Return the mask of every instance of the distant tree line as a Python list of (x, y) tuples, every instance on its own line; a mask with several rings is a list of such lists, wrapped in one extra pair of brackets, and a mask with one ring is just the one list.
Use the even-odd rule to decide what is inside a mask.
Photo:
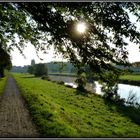
[(69, 62), (49, 62), (51, 63), (47, 63), (48, 71), (50, 73), (76, 73), (77, 71), (77, 70), (74, 66), (74, 65)]
[(22, 73), (27, 73), (27, 72), (29, 65), (24, 65), (26, 66), (12, 66), (11, 72)]
[[(59, 73), (57, 74), (62, 73), (71, 73), (75, 74), (77, 73), (77, 69), (74, 66), (74, 65), (69, 62), (52, 62), (48, 63), (43, 63), (45, 66), (42, 67), (47, 67), (48, 74)], [(35, 62), (33, 59), (31, 62), (31, 65), (19, 66), (13, 66), (11, 70), (11, 72), (24, 73), (28, 73), (33, 74), (34, 69), (33, 66), (34, 64), (35, 66)], [(125, 70), (129, 72), (136, 73), (140, 73), (140, 62), (134, 62), (136, 63), (132, 63), (131, 66), (127, 67), (129, 66), (124, 67), (126, 66), (117, 65), (116, 67), (120, 69)], [(95, 80), (96, 79), (99, 77), (88, 68), (90, 67), (85, 67), (83, 68), (86, 73), (87, 77), (89, 81), (93, 80), (93, 78), (91, 76), (92, 74)]]
[(130, 66), (125, 66), (117, 65), (116, 67), (122, 70), (124, 70), (128, 72), (136, 74), (134, 73), (136, 73), (140, 74), (140, 62), (134, 62), (133, 64), (132, 62)]
[[(67, 62), (52, 62), (48, 63), (40, 63), (46, 66), (43, 67), (47, 67), (48, 74), (59, 73), (76, 73), (76, 69), (71, 63)], [(11, 72), (24, 73), (28, 73), (33, 74), (33, 72), (35, 68), (34, 64), (35, 65), (37, 65), (33, 59), (31, 62), (31, 65), (21, 66), (13, 66), (11, 70)]]

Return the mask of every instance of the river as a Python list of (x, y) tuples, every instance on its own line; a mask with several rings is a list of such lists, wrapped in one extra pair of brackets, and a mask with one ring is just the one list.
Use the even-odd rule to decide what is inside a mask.
[[(121, 98), (123, 98), (127, 99), (130, 93), (131, 94), (135, 94), (137, 99), (137, 102), (140, 103), (140, 88), (139, 86), (135, 86), (126, 84), (118, 84), (118, 94), (119, 94)], [(77, 86), (75, 82), (76, 78), (77, 77), (63, 76), (55, 76), (49, 75), (50, 79), (56, 81), (62, 81), (66, 84), (64, 85), (70, 85), (74, 87), (72, 88), (76, 88)], [(96, 81), (95, 80), (95, 85), (91, 84), (92, 83), (87, 83), (86, 88), (87, 89), (91, 91), (93, 91), (97, 93), (98, 94), (104, 95), (103, 94), (101, 90), (101, 85)]]

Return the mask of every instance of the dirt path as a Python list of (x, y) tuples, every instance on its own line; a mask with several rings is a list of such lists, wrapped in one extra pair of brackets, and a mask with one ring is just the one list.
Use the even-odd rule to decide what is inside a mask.
[(33, 124), (28, 110), (26, 109), (25, 104), (21, 96), (14, 80), (10, 75), (7, 80), (7, 81), (3, 96), (2, 97), (0, 103), (0, 137), (38, 137), (39, 135), (34, 124)]

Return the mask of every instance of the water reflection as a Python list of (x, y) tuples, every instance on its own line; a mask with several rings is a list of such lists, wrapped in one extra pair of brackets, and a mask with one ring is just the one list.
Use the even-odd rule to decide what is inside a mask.
[[(135, 86), (126, 84), (118, 84), (118, 94), (119, 94), (121, 98), (125, 98), (127, 100), (129, 96), (130, 98), (130, 95), (135, 94), (135, 96), (137, 100), (136, 100), (139, 104), (140, 102), (140, 87), (139, 86)], [(102, 88), (101, 84), (99, 84), (96, 80), (95, 82), (96, 86), (95, 89), (97, 90), (95, 90), (97, 94), (103, 95), (103, 92), (101, 90), (101, 86)]]
[(137, 100), (140, 104), (140, 87), (138, 86), (129, 85), (125, 84), (118, 84), (118, 94), (119, 94), (121, 98), (123, 98), (127, 99), (129, 97), (129, 93), (130, 95), (131, 93), (136, 95), (136, 96), (138, 100)]

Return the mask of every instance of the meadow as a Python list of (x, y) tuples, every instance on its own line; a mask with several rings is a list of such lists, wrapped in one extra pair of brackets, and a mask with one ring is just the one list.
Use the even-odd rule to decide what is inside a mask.
[(136, 74), (126, 74), (128, 75), (124, 75), (120, 76), (120, 80), (125, 80), (136, 81), (140, 81), (140, 75)]
[(62, 76), (66, 76), (73, 77), (77, 77), (76, 73), (50, 73), (47, 75), (51, 75)]
[(133, 107), (126, 107), (117, 105), (111, 102), (105, 100), (101, 97), (95, 94), (82, 93), (77, 91), (74, 89), (66, 87), (63, 85), (58, 84), (54, 82), (44, 80), (30, 76), (26, 75), (17, 74), (13, 74), (20, 89), (22, 95), (27, 103), (29, 110), (30, 111), (34, 121), (38, 127), (42, 137), (140, 137), (140, 120), (139, 122), (140, 111), (132, 108)]
[(140, 75), (138, 74), (128, 74), (120, 76), (120, 80), (119, 81), (120, 83), (132, 85), (136, 86), (140, 86)]

